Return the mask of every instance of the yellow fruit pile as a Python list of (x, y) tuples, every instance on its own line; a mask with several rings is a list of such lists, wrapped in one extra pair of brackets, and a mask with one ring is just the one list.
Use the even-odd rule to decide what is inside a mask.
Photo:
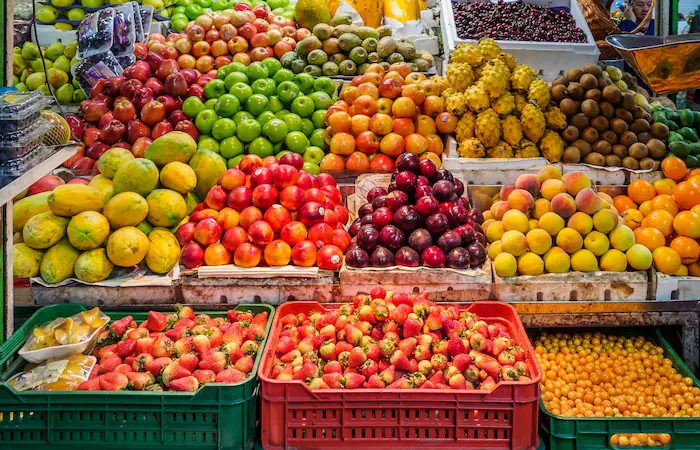
[(552, 162), (559, 162), (564, 149), (562, 138), (553, 130), (559, 130), (566, 119), (558, 108), (550, 107), (550, 89), (548, 84), (537, 77), (535, 70), (525, 65), (517, 65), (515, 59), (509, 54), (502, 51), (493, 39), (481, 39), (477, 46), (460, 43), (452, 54), (446, 72), (450, 88), (443, 93), (446, 101), (446, 110), (460, 117), (456, 130), (460, 156), (471, 158), (489, 157), (494, 158), (522, 158), (539, 157), (540, 153)]
[(670, 435), (665, 433), (658, 434), (640, 433), (635, 433), (633, 434), (616, 434), (612, 436), (609, 441), (611, 445), (622, 447), (661, 447), (669, 444), (672, 440)]
[(633, 270), (646, 270), (652, 265), (652, 254), (646, 247), (636, 244), (634, 232), (625, 225), (613, 206), (613, 201), (607, 194), (594, 192), (589, 176), (582, 172), (573, 172), (562, 176), (557, 168), (549, 165), (537, 174), (521, 174), (513, 185), (503, 185), (498, 198), (484, 214), (483, 229), (490, 244), (488, 252), (497, 274), (502, 277), (521, 275), (540, 275), (544, 273), (563, 273), (571, 271), (590, 272), (598, 271), (623, 272), (630, 266)]

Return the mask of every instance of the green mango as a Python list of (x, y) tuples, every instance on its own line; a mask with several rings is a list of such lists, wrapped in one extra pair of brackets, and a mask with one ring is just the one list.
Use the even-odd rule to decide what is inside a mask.
[(684, 139), (682, 135), (680, 133), (673, 131), (672, 133), (671, 131), (668, 137), (668, 143), (683, 141), (684, 141)]
[(699, 141), (698, 136), (696, 132), (693, 128), (685, 127), (681, 128), (680, 127), (679, 133), (685, 140), (694, 143)]
[(674, 111), (667, 111), (666, 115), (667, 119), (674, 122), (678, 124), (680, 123), (680, 114)]
[(683, 109), (678, 111), (679, 116), (680, 120), (680, 125), (683, 127), (692, 127), (693, 125), (694, 120), (694, 116), (692, 111), (687, 109)]

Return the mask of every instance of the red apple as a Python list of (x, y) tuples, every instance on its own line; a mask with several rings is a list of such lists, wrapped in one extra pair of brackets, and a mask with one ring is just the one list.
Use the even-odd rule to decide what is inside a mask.
[[(114, 118), (124, 123), (131, 121), (136, 115), (136, 109), (132, 102), (128, 98), (124, 97), (120, 97), (115, 100), (114, 105), (114, 110), (113, 114)], [(134, 80), (128, 80), (131, 81), (136, 81)]]
[(137, 110), (141, 111), (144, 105), (154, 100), (154, 92), (151, 88), (144, 86), (136, 91), (132, 101)]
[(131, 151), (134, 156), (138, 158), (144, 157), (145, 151), (152, 142), (153, 141), (149, 137), (143, 136), (145, 137), (139, 137), (132, 145)]
[(102, 154), (111, 148), (110, 146), (99, 141), (97, 141), (89, 147), (86, 152), (86, 156), (96, 161)]
[(110, 111), (109, 111), (102, 116), (98, 122), (98, 128), (103, 129), (110, 121), (114, 120), (114, 116), (112, 112)]
[(83, 136), (83, 143), (88, 147), (98, 141), (100, 133), (100, 128), (88, 128), (84, 131)]
[(198, 267), (204, 264), (204, 250), (201, 245), (194, 241), (191, 241), (186, 244), (183, 247), (180, 259), (182, 263), (186, 268), (191, 269)]
[(194, 239), (194, 233), (196, 224), (191, 222), (187, 222), (187, 223), (180, 225), (177, 230), (175, 234), (181, 246), (183, 246)]
[(176, 127), (178, 123), (185, 120), (189, 120), (189, 118), (185, 115), (183, 111), (179, 109), (177, 109), (173, 111), (168, 115), (168, 120), (174, 128), (175, 127)]
[(92, 100), (86, 100), (80, 103), (79, 109), (83, 116), (86, 121), (95, 123), (98, 122), (101, 117), (109, 111), (108, 106), (103, 102)]
[(126, 129), (125, 125), (121, 122), (119, 120), (113, 119), (106, 124), (102, 129), (100, 133), (100, 140), (106, 144), (110, 145), (120, 141), (124, 136)]
[(146, 137), (150, 136), (151, 129), (146, 125), (139, 119), (131, 120), (127, 123), (126, 136), (126, 141), (133, 145), (138, 138), (142, 137)]
[(173, 131), (173, 126), (166, 120), (157, 123), (153, 128), (150, 137), (154, 140), (172, 131)]
[(169, 95), (163, 95), (157, 97), (156, 101), (157, 101), (163, 104), (165, 108), (165, 113), (167, 117), (173, 112), (179, 109), (178, 104), (175, 98)]
[(42, 177), (29, 187), (26, 194), (27, 196), (31, 196), (42, 192), (46, 192), (51, 191), (56, 187), (60, 185), (65, 184), (64, 180), (57, 176), (53, 175), (47, 175)]
[(96, 160), (90, 157), (85, 156), (81, 158), (73, 164), (70, 168), (71, 170), (79, 172), (88, 172), (92, 170)]
[(175, 127), (175, 131), (180, 131), (184, 132), (188, 134), (196, 141), (199, 136), (199, 132), (194, 123), (189, 120), (183, 120), (179, 122)]
[(141, 118), (144, 123), (148, 125), (153, 126), (157, 123), (164, 120), (166, 115), (165, 105), (157, 101), (151, 101), (144, 105), (141, 111)]
[(151, 63), (155, 64), (158, 58), (161, 62), (163, 58), (159, 55), (153, 54), (149, 52), (146, 56), (144, 60), (137, 61), (129, 67), (129, 73), (124, 75), (130, 79), (134, 79), (139, 81), (144, 84), (146, 81), (157, 68), (158, 67), (152, 68)]
[(250, 42), (252, 38), (257, 32), (257, 30), (255, 26), (251, 23), (247, 23), (242, 26), (238, 28), (238, 35), (246, 40)]
[(142, 82), (136, 79), (129, 79), (124, 82), (121, 87), (119, 95), (127, 98), (130, 100), (132, 100), (135, 94), (135, 92), (143, 86)]

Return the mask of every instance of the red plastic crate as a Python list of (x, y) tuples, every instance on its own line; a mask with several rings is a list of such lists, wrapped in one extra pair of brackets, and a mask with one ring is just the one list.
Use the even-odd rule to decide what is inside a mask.
[(500, 322), (507, 326), (512, 336), (523, 348), (532, 378), (531, 382), (499, 382), (492, 391), (468, 390), (403, 390), (399, 389), (311, 390), (301, 381), (279, 381), (269, 378), (275, 350), (281, 329), (280, 318), (286, 315), (312, 311), (327, 311), (340, 305), (325, 307), (316, 302), (288, 302), (277, 308), (273, 325), (262, 358), (259, 370), (262, 393), (261, 442), (265, 449), (291, 449), (356, 448), (368, 446), (377, 449), (402, 447), (407, 448), (514, 449), (535, 449), (538, 445), (538, 410), (540, 394), (539, 383), (542, 373), (524, 328), (514, 308), (507, 304), (495, 302), (479, 302), (471, 305), (465, 310), (478, 315), (489, 323)]

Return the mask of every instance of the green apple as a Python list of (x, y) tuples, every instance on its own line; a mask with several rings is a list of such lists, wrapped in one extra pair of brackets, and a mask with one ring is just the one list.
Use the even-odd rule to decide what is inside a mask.
[(214, 123), (218, 120), (218, 116), (214, 110), (210, 109), (206, 109), (197, 114), (195, 120), (195, 124), (199, 132), (203, 134), (211, 134)]
[(270, 9), (274, 9), (286, 7), (289, 2), (288, 0), (268, 0), (267, 3), (270, 8)]
[(224, 81), (220, 79), (213, 79), (206, 84), (204, 88), (204, 96), (208, 99), (213, 99), (217, 98), (226, 93), (226, 89)]
[(309, 94), (308, 97), (312, 99), (315, 105), (315, 109), (319, 110), (322, 109), (328, 109), (332, 103), (332, 99), (330, 95), (325, 92), (316, 91)]
[(267, 97), (274, 95), (276, 91), (276, 83), (271, 79), (268, 78), (264, 79), (258, 79), (252, 82), (251, 87), (254, 94), (259, 94), (263, 95)]
[(220, 149), (220, 145), (218, 141), (209, 135), (200, 135), (198, 140), (197, 147), (199, 149), (206, 149), (214, 152), (219, 154)]
[(307, 148), (309, 144), (308, 138), (300, 131), (291, 131), (285, 138), (285, 147), (291, 151), (296, 153), (303, 154)]
[(213, 99), (208, 99), (204, 104), (206, 109), (210, 109), (214, 110), (216, 104), (218, 100), (217, 98), (211, 98)]
[(303, 93), (309, 95), (314, 89), (314, 80), (313, 76), (307, 73), (300, 73), (295, 76), (295, 82)]
[(245, 147), (243, 143), (235, 136), (231, 136), (221, 141), (219, 148), (221, 153), (224, 158), (229, 159), (241, 155), (245, 152)]
[(220, 118), (213, 125), (211, 131), (212, 137), (219, 141), (221, 141), (234, 135), (236, 131), (236, 126), (235, 122), (231, 119), (227, 118)]
[(325, 129), (321, 128), (316, 128), (311, 134), (309, 138), (310, 144), (312, 146), (318, 147), (325, 150), (327, 147), (325, 140), (324, 133)]
[(229, 64), (228, 64), (217, 69), (216, 79), (217, 78), (223, 80), (225, 80), (226, 76), (233, 71), (234, 68)]
[(249, 79), (253, 80), (262, 79), (268, 78), (268, 68), (260, 62), (256, 61), (251, 63), (247, 68), (246, 72), (245, 72)]
[(288, 114), (290, 114), (289, 110), (283, 109), (278, 111), (275, 114), (276, 117), (282, 119)]
[(192, 96), (187, 98), (186, 98), (181, 107), (183, 112), (191, 119), (195, 118), (199, 113), (205, 109), (205, 106), (199, 97)]
[(238, 62), (233, 62), (227, 65), (228, 66), (232, 67), (232, 71), (235, 72), (241, 72), (245, 74), (247, 74), (247, 67), (245, 64)]
[(92, 8), (96, 8), (104, 5), (104, 0), (81, 0), (82, 7), (83, 6)]
[(276, 90), (277, 95), (282, 102), (288, 105), (291, 104), (294, 99), (298, 97), (300, 93), (300, 89), (298, 85), (293, 82), (289, 81), (282, 81), (278, 86)]
[(311, 117), (311, 120), (313, 124), (316, 129), (323, 128), (325, 127), (325, 119), (327, 114), (327, 110), (325, 109), (318, 109), (313, 112), (313, 113)]
[(262, 158), (273, 155), (274, 153), (274, 149), (272, 143), (264, 137), (258, 137), (251, 142), (248, 147), (248, 153), (257, 155)]
[(189, 21), (186, 15), (182, 14), (172, 15), (170, 22), (173, 29), (178, 32), (183, 32)]
[(305, 95), (301, 95), (294, 99), (291, 105), (291, 111), (296, 114), (303, 118), (311, 117), (314, 111), (315, 107), (313, 100), (309, 97)]
[(310, 137), (312, 133), (315, 129), (315, 127), (313, 123), (310, 119), (306, 118), (302, 118), (302, 127), (301, 131), (305, 136)]
[(280, 100), (279, 97), (273, 95), (268, 98), (269, 101), (268, 106), (269, 111), (273, 113), (277, 113), (279, 111), (284, 109), (284, 106)]
[[(196, 4), (191, 4), (185, 7), (185, 14), (190, 20), (194, 20), (198, 17), (203, 14), (203, 9), (200, 5)], [(144, 2), (147, 1), (153, 1), (151, 0), (144, 0)], [(160, 0), (154, 0), (157, 1), (162, 1)]]
[(315, 79), (313, 85), (314, 91), (324, 92), (330, 96), (334, 95), (337, 89), (335, 84), (332, 79), (326, 76), (322, 76)]
[(212, 5), (212, 0), (194, 0), (193, 3), (198, 5), (202, 7), (203, 8), (210, 8)]
[(284, 81), (294, 81), (294, 74), (291, 70), (287, 69), (279, 69), (274, 75), (272, 78), (278, 85)]
[(269, 120), (263, 125), (262, 130), (263, 135), (268, 138), (271, 142), (276, 143), (282, 142), (288, 133), (288, 128), (286, 122), (278, 118), (274, 118)]
[(233, 119), (236, 123), (238, 126), (242, 121), (246, 120), (255, 119), (255, 117), (250, 113), (246, 111), (240, 111), (236, 113), (235, 113), (233, 117)]
[(235, 96), (231, 94), (224, 94), (219, 97), (215, 106), (215, 110), (219, 116), (224, 117), (232, 117), (235, 113), (239, 111), (240, 107), (240, 100)]
[(74, 8), (69, 10), (67, 14), (67, 18), (70, 20), (78, 21), (82, 21), (86, 15), (85, 11), (79, 8)]
[(277, 58), (268, 57), (268, 58), (263, 59), (262, 64), (266, 66), (268, 70), (268, 76), (273, 78), (277, 71), (281, 69), (282, 67), (280, 62)]
[(288, 113), (281, 118), (287, 123), (288, 128), (290, 132), (297, 131), (301, 131), (303, 123), (301, 117), (294, 113)]
[(241, 160), (245, 155), (242, 154), (228, 160), (227, 164), (227, 168), (231, 168), (238, 167), (239, 164)]
[[(224, 78), (226, 90), (230, 90), (234, 84), (239, 82), (248, 85), (248, 78), (244, 73), (240, 72), (233, 72), (229, 71), (229, 72)], [(217, 77), (220, 78), (218, 73), (225, 68), (230, 66), (223, 66), (217, 73)]]
[(268, 98), (266, 96), (259, 94), (253, 94), (246, 100), (245, 105), (245, 110), (256, 116), (260, 115), (263, 111), (267, 110), (267, 106), (269, 102)]
[(236, 134), (239, 139), (244, 142), (249, 143), (259, 137), (261, 132), (261, 126), (256, 120), (252, 119), (247, 119), (240, 122), (237, 127)]
[(229, 93), (237, 97), (241, 104), (245, 104), (248, 98), (254, 94), (251, 88), (247, 83), (241, 82), (235, 82), (229, 90)]
[(318, 175), (320, 172), (320, 168), (318, 165), (311, 162), (304, 162), (302, 169), (302, 170), (306, 172), (314, 175)]
[(267, 110), (261, 113), (261, 114), (257, 116), (256, 120), (264, 127), (264, 126), (268, 121), (276, 118), (274, 114), (271, 111)]
[(305, 162), (309, 162), (315, 164), (319, 164), (325, 155), (324, 151), (320, 148), (315, 146), (309, 146), (303, 154), (303, 158)]

